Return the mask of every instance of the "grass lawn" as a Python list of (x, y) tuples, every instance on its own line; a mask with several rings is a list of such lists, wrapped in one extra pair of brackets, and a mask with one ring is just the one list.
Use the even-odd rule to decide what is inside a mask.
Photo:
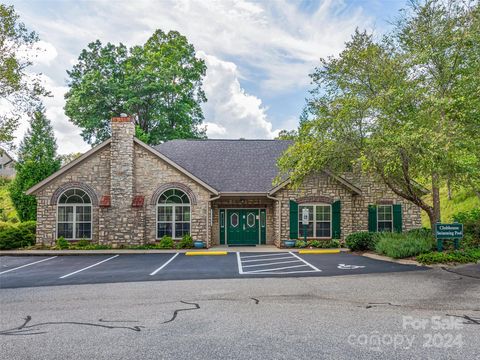
[(4, 179), (0, 178), (0, 221), (12, 221), (18, 220), (17, 215), (10, 198), (8, 190), (8, 186), (11, 181)]
[[(480, 206), (480, 201), (476, 195), (464, 189), (454, 190), (452, 192), (452, 200), (448, 200), (448, 195), (447, 188), (443, 187), (440, 191), (441, 201), (441, 214), (442, 222), (451, 222), (453, 219), (453, 214), (459, 212), (468, 211)], [(428, 216), (423, 210), (422, 212), (422, 226), (430, 228), (430, 224)]]

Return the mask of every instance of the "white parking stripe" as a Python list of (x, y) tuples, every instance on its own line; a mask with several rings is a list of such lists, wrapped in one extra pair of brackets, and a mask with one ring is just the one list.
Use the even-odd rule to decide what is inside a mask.
[(260, 259), (246, 260), (242, 260), (244, 259), (243, 257), (241, 258), (243, 263), (258, 262), (265, 261), (269, 261), (282, 260), (291, 259), (291, 256), (286, 256), (279, 258), (272, 258), (264, 259), (266, 258)]
[(244, 274), (241, 261), (240, 254), (239, 252), (236, 252), (237, 258), (238, 268), (239, 274)]
[(114, 258), (118, 257), (119, 256), (118, 254), (103, 260), (99, 262), (84, 268), (73, 272), (62, 276), (61, 275), (60, 279), (63, 279), (70, 276), (78, 273), (96, 266), (101, 264)]
[(286, 261), (276, 262), (257, 264), (247, 265), (243, 265), (243, 268), (257, 267), (261, 266), (265, 266), (281, 264), (290, 263), (297, 263), (301, 261), (297, 260), (289, 260), (291, 261)]
[(268, 272), (272, 271), (288, 269), (295, 268), (304, 267), (308, 267), (308, 265), (303, 264), (301, 265), (289, 266), (285, 267), (269, 269), (265, 269), (255, 270), (249, 271), (248, 274), (255, 273)]
[(14, 268), (0, 272), (0, 275), (6, 273), (19, 269), (30, 266), (36, 264), (53, 259), (57, 257), (58, 256), (55, 256), (48, 258), (37, 261), (30, 263)]
[[(310, 270), (298, 270), (300, 271), (281, 272), (283, 271), (273, 272), (259, 272), (261, 273), (252, 272), (253, 276), (254, 274), (265, 275), (289, 275), (303, 273), (315, 273), (318, 271)], [(249, 274), (251, 273), (247, 273), (245, 274)]]
[(258, 257), (262, 257), (277, 256), (282, 256), (288, 254), (288, 252), (282, 252), (284, 253), (267, 254), (257, 255), (253, 255), (243, 256), (242, 259)]
[(151, 276), (156, 274), (157, 273), (165, 267), (172, 261), (173, 261), (175, 257), (179, 255), (179, 253), (177, 253), (172, 257), (160, 267), (154, 271), (150, 274)]
[(309, 266), (316, 271), (320, 272), (321, 270), (317, 268), (303, 259), (301, 258), (297, 255), (292, 252), (289, 253), (304, 263)]

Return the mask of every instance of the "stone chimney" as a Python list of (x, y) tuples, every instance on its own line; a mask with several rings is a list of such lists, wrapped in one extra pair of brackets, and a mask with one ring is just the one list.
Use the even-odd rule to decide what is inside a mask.
[(133, 196), (134, 172), (134, 146), (135, 126), (133, 117), (124, 116), (112, 118), (111, 125), (112, 134), (111, 141), (111, 204), (112, 208), (116, 208), (115, 212), (129, 211), (132, 201)]

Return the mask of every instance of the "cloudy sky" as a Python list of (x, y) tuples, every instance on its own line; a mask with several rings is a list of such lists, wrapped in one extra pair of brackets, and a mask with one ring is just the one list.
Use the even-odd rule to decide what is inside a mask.
[[(44, 80), (53, 97), (45, 100), (47, 114), (53, 123), (60, 153), (83, 152), (91, 147), (80, 138), (79, 131), (65, 116), (63, 95), (66, 91), (66, 70), (71, 68), (81, 51), (90, 42), (99, 39), (103, 42), (123, 43), (127, 45), (143, 44), (156, 29), (177, 30), (186, 36), (206, 63), (208, 68), (204, 86), (208, 101), (203, 107), (209, 138), (273, 138), (280, 129), (295, 129), (310, 86), (308, 75), (318, 63), (319, 58), (337, 54), (356, 28), (374, 30), (378, 35), (388, 30), (399, 9), (405, 6), (405, 0), (350, 0), (294, 1), (279, 0), (265, 1), (233, 0), (167, 0), (53, 1), (32, 0), (28, 1), (10, 1), (5, 2), (13, 5), (27, 27), (39, 34), (43, 51), (37, 58), (34, 70), (43, 74)], [(26, 122), (17, 130), (17, 137), (21, 138), (27, 127)]]

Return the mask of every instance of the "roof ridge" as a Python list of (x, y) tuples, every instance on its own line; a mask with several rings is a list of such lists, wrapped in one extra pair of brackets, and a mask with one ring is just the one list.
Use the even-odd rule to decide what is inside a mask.
[[(195, 142), (226, 141), (232, 142), (241, 141), (261, 141), (272, 142), (276, 141), (283, 142), (290, 142), (293, 140), (279, 139), (171, 139), (173, 140), (168, 140), (164, 142), (165, 143), (175, 141), (190, 141)], [(153, 146), (161, 145), (162, 143), (154, 145)]]

